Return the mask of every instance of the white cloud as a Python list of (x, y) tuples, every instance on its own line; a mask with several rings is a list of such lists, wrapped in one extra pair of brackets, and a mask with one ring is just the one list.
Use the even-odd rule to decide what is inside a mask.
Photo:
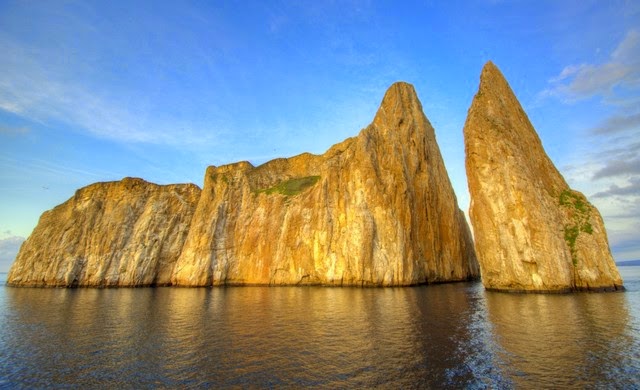
[(607, 101), (618, 93), (617, 89), (637, 89), (640, 85), (640, 33), (635, 30), (630, 30), (623, 40), (610, 55), (609, 61), (603, 64), (583, 64), (566, 66), (559, 75), (550, 80), (552, 86), (541, 94), (546, 95), (560, 96), (572, 101), (595, 96), (602, 96)]
[(599, 64), (574, 64), (566, 66), (558, 75), (549, 81), (550, 87), (541, 93), (541, 97), (558, 97), (566, 103), (578, 104), (580, 100), (588, 98), (598, 98), (602, 103), (614, 108), (614, 113), (592, 128), (584, 128), (583, 149), (576, 158), (567, 178), (572, 184), (589, 189), (592, 199), (601, 212), (606, 223), (612, 249), (618, 260), (628, 260), (640, 257), (640, 238), (637, 233), (639, 228), (640, 206), (640, 105), (640, 33), (632, 29), (611, 52), (607, 62)]
[[(28, 118), (37, 122), (60, 121), (78, 130), (87, 132), (97, 137), (124, 142), (139, 142), (159, 144), (172, 144), (185, 145), (209, 141), (213, 132), (195, 128), (189, 121), (174, 121), (163, 123), (150, 118), (142, 102), (135, 102), (135, 98), (122, 97), (121, 102), (101, 95), (100, 91), (90, 91), (87, 87), (73, 81), (65, 80), (66, 76), (62, 74), (45, 70), (46, 64), (38, 63), (38, 58), (45, 54), (39, 54), (32, 58), (27, 53), (0, 39), (0, 51), (4, 53), (12, 52), (11, 60), (0, 60), (0, 109)], [(131, 104), (122, 104), (127, 101)]]
[[(54, 39), (46, 44), (29, 41), (15, 34), (8, 33), (0, 29), (0, 109), (38, 123), (51, 124), (54, 129), (61, 123), (78, 132), (101, 138), (127, 143), (145, 143), (187, 146), (213, 143), (220, 135), (215, 131), (221, 125), (210, 120), (215, 114), (215, 105), (212, 101), (201, 112), (200, 119), (189, 115), (180, 115), (182, 110), (195, 106), (194, 97), (187, 93), (183, 96), (180, 107), (163, 102), (158, 102), (156, 94), (160, 94), (161, 80), (151, 88), (144, 88), (116, 75), (110, 67), (120, 66), (118, 58), (113, 58), (106, 47), (104, 52), (96, 52), (95, 47), (103, 47), (105, 38), (100, 35), (101, 31), (94, 32), (94, 38), (104, 40), (95, 44), (89, 37), (85, 36), (76, 40), (62, 41)], [(91, 30), (78, 17), (67, 20), (79, 31)], [(100, 58), (110, 58), (110, 63), (104, 64)], [(41, 35), (47, 33), (47, 27), (42, 27)], [(151, 66), (166, 66), (152, 61)], [(152, 73), (158, 69), (147, 69)]]
[(631, 196), (636, 198), (640, 198), (640, 178), (636, 177), (630, 179), (628, 185), (622, 187), (616, 184), (612, 184), (607, 190), (598, 192), (592, 196), (596, 198), (600, 197), (604, 198), (612, 196)]
[(605, 166), (597, 171), (593, 175), (593, 179), (600, 179), (610, 177), (625, 175), (640, 175), (640, 158), (636, 157), (636, 158), (629, 160), (623, 160), (611, 159), (605, 162)]
[(635, 30), (631, 30), (626, 36), (625, 38), (612, 53), (611, 58), (616, 61), (627, 62), (633, 63), (638, 61), (638, 57), (640, 53), (637, 52), (640, 47), (640, 33)]
[(635, 220), (627, 219), (625, 221), (625, 228), (620, 230), (607, 228), (608, 232), (610, 245), (617, 261), (634, 260), (640, 260), (640, 238), (637, 232), (640, 231), (640, 224), (636, 218)]
[(633, 71), (632, 67), (617, 63), (607, 63), (599, 66), (585, 64), (575, 67), (565, 68), (557, 80), (562, 81), (570, 79), (568, 84), (563, 84), (557, 87), (559, 91), (567, 95), (571, 98), (584, 98), (599, 94), (606, 95), (612, 93), (611, 89), (619, 83), (623, 82)]
[(604, 134), (608, 134), (621, 132), (627, 130), (631, 130), (640, 128), (640, 111), (639, 113), (614, 115), (608, 118), (604, 121), (598, 126), (593, 129), (593, 133), (597, 135)]
[(0, 272), (7, 272), (14, 260), (21, 246), (25, 239), (24, 237), (15, 236), (11, 236), (0, 240)]

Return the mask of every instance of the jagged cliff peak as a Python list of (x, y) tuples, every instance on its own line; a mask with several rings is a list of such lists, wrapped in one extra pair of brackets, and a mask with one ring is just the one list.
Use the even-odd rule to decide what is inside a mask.
[[(546, 153), (538, 134), (505, 77), (499, 69), (493, 62), (489, 61), (484, 66), (481, 73), (478, 91), (474, 97), (470, 106), (464, 128), (465, 138), (470, 141), (465, 143), (465, 150), (467, 157), (467, 161), (473, 161), (479, 150), (485, 148), (485, 144), (493, 142), (492, 147), (485, 150), (485, 154), (490, 150), (497, 148), (505, 157), (517, 157), (527, 163), (519, 167), (525, 173), (535, 176), (544, 183), (543, 187), (559, 191), (569, 187), (566, 182)], [(468, 178), (469, 185), (480, 185), (474, 178)], [(536, 172), (548, 172), (544, 175), (536, 175)]]
[(400, 122), (405, 117), (414, 115), (423, 116), (422, 107), (413, 85), (405, 82), (394, 82), (387, 90), (376, 114), (373, 123), (379, 126), (393, 128), (401, 124)]
[(477, 94), (475, 95), (474, 100), (479, 99), (485, 101), (492, 98), (498, 98), (497, 103), (501, 103), (506, 106), (513, 105), (520, 106), (519, 102), (505, 77), (501, 71), (492, 61), (488, 61), (483, 67), (480, 76), (480, 80)]
[(380, 104), (382, 106), (389, 102), (389, 101), (394, 102), (404, 101), (410, 103), (406, 105), (410, 105), (415, 102), (419, 102), (417, 94), (413, 85), (407, 82), (401, 81), (396, 81), (388, 87), (383, 96), (383, 98)]
[(488, 62), (482, 70), (479, 89), (472, 102), (464, 128), (466, 167), (471, 200), (470, 215), (475, 235), (475, 246), (481, 268), (483, 284), (489, 289), (527, 291), (564, 291), (590, 289), (617, 289), (623, 284), (611, 255), (602, 219), (596, 208), (580, 193), (571, 189), (545, 152), (538, 135), (505, 78), (493, 63)]
[[(481, 105), (485, 106), (493, 104), (500, 104), (507, 109), (522, 108), (514, 92), (503, 74), (497, 66), (493, 62), (489, 61), (483, 67), (480, 76), (480, 80), (478, 90), (474, 98), (471, 108), (473, 108), (473, 102), (479, 101), (476, 106)], [(490, 102), (493, 98), (497, 98), (499, 101)], [(522, 115), (526, 116), (523, 110)]]
[(482, 87), (484, 81), (493, 77), (503, 80), (506, 84), (506, 80), (503, 75), (499, 68), (489, 59), (483, 66), (480, 77), (480, 87)]

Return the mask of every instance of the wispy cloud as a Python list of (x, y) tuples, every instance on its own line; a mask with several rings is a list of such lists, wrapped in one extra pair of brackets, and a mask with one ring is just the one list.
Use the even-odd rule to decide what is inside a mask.
[[(121, 97), (122, 102), (102, 95), (100, 91), (91, 91), (84, 85), (68, 80), (63, 80), (66, 76), (42, 69), (47, 65), (38, 61), (43, 54), (30, 54), (15, 48), (4, 40), (0, 39), (0, 52), (13, 54), (10, 61), (0, 59), (0, 109), (4, 110), (40, 123), (52, 121), (65, 123), (77, 131), (86, 132), (100, 138), (126, 142), (136, 142), (184, 145), (207, 142), (214, 132), (196, 128), (188, 120), (163, 122), (153, 120), (145, 110), (144, 103), (132, 98)], [(130, 104), (121, 104), (127, 100)]]
[(632, 130), (640, 127), (640, 112), (636, 113), (628, 114), (627, 115), (623, 114), (615, 115), (608, 118), (599, 125), (592, 130), (593, 134), (600, 135), (604, 135), (622, 132), (628, 130)]
[(594, 173), (593, 178), (595, 180), (605, 178), (628, 175), (640, 175), (640, 157), (635, 158), (630, 160), (609, 160), (605, 162), (605, 166)]
[[(126, 143), (145, 143), (190, 146), (212, 143), (221, 136), (216, 130), (222, 126), (211, 118), (215, 113), (215, 103), (211, 102), (201, 110), (202, 117), (195, 118), (182, 112), (200, 104), (187, 92), (183, 94), (180, 108), (169, 104), (160, 90), (162, 82), (160, 78), (150, 88), (144, 81), (137, 84), (125, 78), (126, 72), (114, 72), (114, 68), (129, 66), (146, 67), (151, 79), (159, 72), (157, 68), (167, 65), (160, 60), (127, 64), (120, 63), (128, 55), (134, 58), (148, 60), (145, 56), (137, 54), (131, 47), (111, 47), (105, 44), (105, 36), (110, 31), (103, 31), (78, 15), (72, 13), (60, 22), (74, 25), (72, 29), (78, 35), (77, 39), (54, 37), (48, 44), (28, 39), (0, 28), (0, 91), (0, 109), (38, 123), (63, 124), (69, 129), (101, 138)], [(49, 30), (58, 28), (45, 25), (36, 26), (39, 35), (46, 35)], [(56, 17), (65, 17), (62, 10), (57, 10)], [(176, 68), (166, 69), (161, 71), (178, 72)], [(189, 91), (186, 87), (178, 91)]]
[(17, 255), (20, 248), (25, 239), (24, 237), (15, 236), (11, 236), (6, 238), (0, 239), (0, 272), (7, 272), (14, 260)]
[(121, 173), (98, 170), (88, 170), (80, 169), (36, 158), (23, 159), (17, 160), (13, 158), (5, 156), (0, 156), (0, 167), (7, 172), (19, 172), (27, 177), (34, 177), (36, 172), (40, 174), (45, 173), (51, 177), (63, 178), (66, 177), (86, 178), (89, 180), (94, 180), (106, 177), (124, 177), (125, 175)]
[(629, 185), (621, 187), (613, 183), (607, 190), (599, 192), (593, 195), (593, 197), (600, 198), (614, 196), (629, 196), (636, 197), (640, 198), (640, 178), (635, 178), (629, 179)]
[(551, 87), (543, 92), (543, 95), (553, 95), (562, 97), (570, 101), (578, 100), (594, 96), (603, 96), (606, 102), (614, 103), (620, 92), (616, 89), (636, 89), (640, 87), (640, 33), (635, 30), (631, 30), (612, 52), (608, 62), (601, 64), (582, 64), (566, 66), (559, 75), (550, 80)]
[[(638, 139), (640, 135), (640, 107), (628, 103), (640, 99), (640, 32), (631, 29), (611, 53), (608, 62), (600, 64), (567, 65), (558, 76), (550, 80), (551, 87), (542, 93), (547, 96), (554, 95), (566, 98), (565, 102), (575, 102), (580, 99), (597, 96), (604, 102), (617, 108), (616, 112), (591, 129), (585, 129), (585, 135), (591, 135), (598, 144), (598, 152), (592, 153), (591, 158), (599, 163), (593, 166), (591, 178), (595, 180), (616, 177), (633, 177), (640, 174), (640, 160), (638, 153), (640, 146)], [(604, 191), (599, 194), (604, 197)]]
[(637, 219), (640, 214), (640, 143), (640, 81), (640, 33), (636, 30), (630, 30), (611, 52), (605, 64), (585, 63), (568, 65), (555, 77), (549, 81), (549, 87), (541, 93), (541, 97), (556, 97), (565, 103), (578, 104), (582, 99), (593, 98), (599, 99), (601, 103), (614, 109), (614, 113), (593, 127), (584, 129), (584, 142), (589, 145), (571, 173), (570, 181), (579, 182), (592, 189), (591, 196), (600, 209), (606, 221), (613, 250), (621, 256), (634, 256), (640, 253), (640, 239), (637, 234), (638, 224)]

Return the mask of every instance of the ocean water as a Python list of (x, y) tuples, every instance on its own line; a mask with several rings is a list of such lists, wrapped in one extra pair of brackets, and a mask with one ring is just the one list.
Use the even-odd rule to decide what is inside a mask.
[(0, 290), (0, 387), (5, 388), (201, 388), (289, 387), (352, 388), (640, 388), (640, 267), (619, 267), (628, 290), (623, 293), (583, 293), (564, 295), (510, 294), (485, 291), (479, 282), (402, 288), (243, 287), (222, 288), (41, 289), (4, 287), (4, 278)]

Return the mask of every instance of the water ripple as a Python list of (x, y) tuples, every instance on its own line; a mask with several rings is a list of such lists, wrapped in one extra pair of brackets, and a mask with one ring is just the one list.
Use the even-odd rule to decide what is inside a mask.
[(619, 294), (527, 295), (487, 292), (477, 283), (382, 289), (331, 288), (237, 288), (191, 289), (169, 288), (124, 289), (0, 289), (0, 387), (47, 388), (88, 387), (133, 388), (192, 388), (213, 387), (422, 388), (444, 387), (487, 388), (639, 388), (640, 371), (640, 272), (635, 276), (623, 275), (629, 292)]

